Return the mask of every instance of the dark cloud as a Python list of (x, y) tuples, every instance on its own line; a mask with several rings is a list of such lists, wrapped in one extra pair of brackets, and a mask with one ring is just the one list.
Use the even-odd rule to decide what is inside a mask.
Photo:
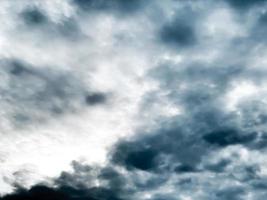
[(73, 0), (72, 3), (82, 10), (87, 12), (94, 11), (103, 11), (107, 12), (111, 11), (120, 13), (121, 14), (125, 14), (127, 15), (135, 12), (142, 8), (143, 6), (147, 4), (149, 0), (148, 1), (134, 0)]
[(241, 200), (245, 198), (246, 190), (244, 188), (240, 187), (231, 187), (227, 188), (224, 188), (215, 193), (215, 199), (222, 200)]
[(227, 159), (223, 159), (218, 162), (204, 166), (206, 167), (204, 168), (209, 170), (217, 173), (224, 172), (226, 167), (231, 163), (231, 161)]
[[(222, 91), (226, 90), (231, 83), (232, 80), (240, 78), (240, 76), (245, 75), (246, 67), (236, 64), (234, 65), (230, 64), (226, 66), (219, 63), (213, 63), (212, 65), (205, 63), (197, 62), (193, 62), (189, 64), (185, 63), (178, 64), (168, 63), (162, 63), (158, 66), (149, 72), (149, 76), (158, 81), (162, 88), (169, 90), (176, 93), (180, 92), (179, 98), (188, 98), (193, 95), (192, 100), (198, 98), (194, 98), (195, 92), (193, 91), (198, 91), (199, 95), (203, 95), (208, 94), (215, 96), (222, 95)], [(184, 95), (187, 97), (183, 97), (181, 94), (182, 90), (172, 90), (177, 85), (181, 85), (184, 84), (190, 84), (191, 87), (188, 88), (188, 95)], [(206, 88), (206, 90), (198, 90), (201, 88)], [(252, 77), (254, 72), (251, 72)], [(212, 87), (210, 86), (215, 85)], [(186, 103), (187, 101), (183, 102)]]
[(222, 147), (230, 145), (241, 144), (245, 144), (251, 142), (256, 139), (257, 134), (248, 134), (244, 135), (240, 134), (237, 130), (225, 128), (226, 129), (218, 130), (219, 131), (209, 133), (203, 136), (203, 139), (209, 143), (212, 144), (217, 145)]
[(153, 200), (175, 200), (176, 198), (171, 195), (155, 195), (155, 199), (154, 197)]
[(72, 17), (65, 17), (59, 21), (57, 22), (54, 21), (50, 19), (50, 17), (46, 15), (46, 13), (37, 7), (33, 7), (31, 8), (27, 8), (20, 13), (20, 17), (27, 26), (26, 28), (30, 27), (31, 28), (31, 32), (37, 33), (39, 37), (41, 36), (45, 36), (51, 38), (56, 38), (72, 40), (76, 40), (84, 38), (84, 36), (76, 20)]
[[(11, 101), (17, 101), (13, 103), (22, 103), (25, 107), (28, 103), (28, 108), (32, 107), (39, 110), (42, 110), (54, 113), (61, 113), (70, 106), (72, 100), (76, 98), (79, 94), (83, 93), (83, 89), (81, 84), (77, 82), (74, 77), (70, 76), (65, 72), (57, 72), (52, 70), (48, 68), (35, 68), (28, 64), (15, 60), (17, 61), (13, 61), (9, 64), (11, 69), (10, 73), (12, 74), (10, 84), (10, 94)], [(21, 91), (21, 87), (25, 87), (25, 90)], [(77, 89), (77, 91), (74, 90)]]
[[(149, 78), (153, 78), (160, 86), (158, 90), (148, 93), (144, 100), (142, 112), (154, 103), (159, 103), (162, 97), (156, 94), (160, 93), (164, 93), (166, 98), (175, 105), (182, 108), (186, 111), (180, 115), (165, 119), (160, 118), (156, 123), (159, 128), (153, 132), (138, 134), (140, 136), (130, 141), (121, 141), (115, 148), (113, 163), (124, 167), (129, 170), (135, 169), (139, 169), (156, 174), (158, 173), (165, 174), (170, 177), (176, 175), (181, 176), (190, 174), (192, 176), (201, 176), (202, 173), (213, 173), (216, 178), (226, 175), (228, 180), (246, 182), (253, 180), (257, 177), (257, 170), (250, 166), (233, 170), (232, 166), (238, 162), (227, 158), (220, 159), (213, 163), (205, 164), (206, 161), (211, 153), (216, 153), (232, 145), (242, 145), (245, 149), (255, 148), (260, 142), (264, 145), (263, 139), (257, 132), (252, 131), (256, 126), (261, 125), (265, 118), (262, 111), (257, 108), (253, 109), (253, 105), (259, 105), (259, 102), (247, 101), (251, 103), (240, 105), (238, 115), (234, 112), (226, 112), (221, 100), (229, 89), (232, 89), (232, 83), (238, 80), (246, 79), (256, 83), (261, 77), (255, 75), (259, 73), (257, 70), (248, 70), (247, 66), (243, 64), (226, 64), (223, 66), (219, 63), (208, 64), (200, 63), (180, 63), (178, 64), (166, 63), (152, 70), (148, 74)], [(243, 199), (246, 193), (243, 188), (227, 189), (216, 192), (216, 189), (207, 187), (203, 184), (197, 182), (202, 178), (198, 178), (196, 182), (190, 182), (183, 188), (183, 192), (192, 187), (203, 187), (206, 192), (211, 192), (216, 195), (207, 195), (207, 198), (216, 199)], [(140, 162), (144, 165), (149, 164), (147, 168), (134, 167), (135, 163), (128, 159), (132, 154), (139, 164)], [(142, 153), (152, 149), (156, 156), (147, 158)], [(244, 122), (240, 123), (240, 115), (246, 119)], [(160, 184), (166, 183), (166, 180), (162, 180)], [(247, 127), (249, 121), (251, 125)], [(252, 121), (256, 119), (257, 123)], [(183, 85), (186, 87), (179, 87)]]
[(92, 183), (95, 179), (94, 173), (97, 172), (95, 171), (97, 170), (92, 167), (87, 165), (83, 165), (75, 161), (72, 162), (72, 168), (73, 166), (74, 173), (64, 172), (62, 172), (60, 176), (55, 180), (55, 183), (60, 186), (62, 185), (70, 187), (79, 188), (83, 188), (87, 186), (88, 185), (92, 185)]
[(267, 181), (264, 177), (263, 179), (255, 179), (250, 182), (251, 187), (256, 190), (258, 191), (262, 190), (266, 191), (267, 187)]
[(25, 22), (27, 24), (31, 26), (43, 25), (44, 24), (48, 22), (48, 19), (44, 12), (43, 12), (37, 8), (28, 8), (24, 10), (21, 14), (21, 16)]
[(99, 179), (107, 182), (107, 186), (115, 192), (116, 191), (117, 193), (121, 192), (123, 188), (127, 186), (127, 180), (122, 174), (112, 167), (111, 166), (107, 166), (102, 169), (101, 170), (98, 176)]
[(195, 34), (194, 29), (190, 23), (189, 25), (187, 21), (182, 21), (178, 20), (173, 22), (172, 22), (163, 26), (160, 32), (160, 35), (162, 42), (166, 43), (166, 44), (176, 48), (183, 47), (191, 46), (196, 43), (196, 38)]
[(193, 10), (190, 4), (188, 5), (182, 3), (186, 3), (182, 1), (177, 1), (176, 4), (182, 6), (182, 9), (174, 9), (175, 14), (172, 15), (171, 19), (168, 20), (164, 22), (161, 26), (159, 30), (159, 34), (160, 42), (174, 49), (180, 49), (188, 47), (192, 47), (193, 45), (197, 44), (198, 40), (198, 29), (197, 24), (200, 17), (201, 17), (199, 13), (195, 10)]
[(262, 134), (258, 134), (258, 136), (256, 140), (252, 141), (251, 145), (249, 146), (253, 149), (257, 149), (258, 150), (263, 149), (267, 147), (267, 134), (265, 132)]
[(31, 73), (31, 69), (30, 71), (25, 65), (25, 64), (22, 63), (17, 60), (15, 60), (11, 62), (11, 66), (10, 73), (11, 74), (15, 76), (20, 76), (26, 73)]
[(87, 189), (78, 189), (70, 187), (66, 187), (64, 186), (57, 188), (53, 188), (41, 185), (37, 185), (35, 186), (34, 186), (28, 190), (24, 189), (20, 189), (13, 194), (7, 195), (1, 198), (0, 199), (3, 200), (104, 200), (102, 199), (109, 200), (122, 200), (116, 196), (113, 192), (107, 189), (103, 188), (98, 188), (98, 187)]
[(154, 167), (154, 161), (156, 154), (154, 151), (145, 149), (147, 150), (135, 151), (137, 152), (131, 152), (127, 157), (125, 161), (128, 164), (126, 165), (132, 166), (138, 169), (144, 170), (148, 170)]
[[(171, 129), (160, 129), (155, 133), (145, 137), (141, 137), (136, 140), (130, 142), (128, 141), (122, 141), (117, 145), (113, 154), (112, 161), (117, 164), (121, 165), (129, 169), (137, 169), (156, 172), (159, 171), (168, 171), (177, 166), (177, 163), (181, 163), (183, 167), (181, 167), (181, 171), (186, 170), (186, 166), (194, 168), (198, 163), (206, 150), (202, 146), (201, 142), (197, 144), (198, 137), (191, 138), (190, 134), (186, 135), (181, 128), (176, 127)], [(168, 160), (164, 159), (168, 158)]]
[(115, 152), (113, 156), (113, 161), (116, 163), (121, 164), (125, 166), (129, 169), (134, 169), (134, 168), (142, 170), (150, 170), (155, 168), (157, 164), (156, 163), (156, 157), (158, 153), (157, 150), (153, 149), (152, 148), (143, 146), (144, 145), (137, 142), (130, 143), (126, 142), (121, 142), (115, 150)]
[[(3, 196), (0, 200), (30, 200), (34, 199), (59, 200), (63, 199), (68, 200), (115, 200), (134, 199), (136, 193), (144, 191), (150, 191), (158, 188), (167, 181), (164, 176), (156, 177), (152, 177), (146, 180), (136, 174), (131, 174), (130, 170), (126, 173), (121, 173), (121, 170), (118, 170), (116, 166), (112, 165), (108, 165), (104, 167), (84, 165), (76, 161), (72, 161), (73, 172), (62, 172), (60, 176), (54, 179), (53, 187), (42, 184), (35, 185), (28, 189), (23, 188), (20, 186), (15, 186), (18, 188), (11, 194)], [(94, 186), (97, 180), (99, 186)]]
[(245, 175), (245, 181), (257, 179), (259, 178), (259, 177), (258, 173), (259, 175), (260, 170), (258, 165), (248, 165), (250, 166), (245, 166), (244, 169), (245, 173), (244, 171)]
[(106, 96), (104, 94), (100, 93), (93, 93), (86, 95), (85, 99), (86, 103), (86, 104), (91, 105), (93, 105), (102, 104), (106, 102)]
[(261, 24), (261, 28), (265, 28), (265, 27), (267, 23), (267, 13), (265, 12), (260, 15), (258, 20), (259, 24), (260, 26)]
[[(44, 184), (37, 184), (28, 189), (18, 186), (15, 192), (11, 194), (1, 197), (0, 200), (123, 200), (120, 196), (121, 190), (118, 188), (122, 188), (126, 185), (123, 179), (119, 180), (120, 175), (117, 171), (112, 168), (104, 168), (94, 167), (82, 164), (76, 161), (72, 161), (73, 173), (66, 172), (62, 172), (60, 176), (54, 179), (54, 187), (48, 186)], [(107, 186), (95, 186), (94, 181), (98, 179), (101, 182), (107, 180), (108, 182)]]
[[(239, 161), (227, 158), (220, 158), (219, 152), (222, 150), (228, 151), (227, 148), (232, 145), (242, 145), (242, 147), (248, 150), (252, 148), (259, 150), (256, 146), (262, 141), (263, 147), (266, 143), (263, 137), (259, 135), (257, 131), (253, 131), (258, 125), (262, 126), (265, 120), (264, 112), (257, 107), (253, 108), (256, 105), (262, 108), (259, 103), (248, 99), (246, 104), (240, 104), (238, 108), (238, 112), (228, 112), (225, 108), (225, 94), (232, 89), (234, 83), (240, 80), (244, 80), (259, 84), (259, 80), (263, 80), (264, 72), (260, 72), (255, 69), (251, 69), (244, 63), (221, 63), (216, 61), (211, 63), (202, 63), (182, 62), (178, 64), (170, 63), (162, 63), (157, 67), (148, 72), (148, 76), (158, 83), (159, 87), (154, 91), (146, 94), (140, 112), (143, 112), (155, 103), (155, 107), (165, 97), (173, 106), (182, 107), (183, 113), (177, 116), (171, 117), (159, 117), (155, 122), (159, 128), (151, 132), (140, 133), (134, 138), (129, 141), (121, 141), (115, 148), (112, 161), (115, 165), (119, 165), (130, 171), (137, 169), (145, 171), (155, 175), (159, 174), (163, 174), (168, 177), (164, 180), (156, 180), (159, 185), (167, 184), (168, 178), (173, 176), (186, 176), (197, 177), (195, 181), (187, 182), (182, 189), (182, 193), (193, 188), (200, 187), (207, 193), (207, 199), (243, 199), (246, 192), (244, 188), (226, 188), (220, 191), (201, 182), (202, 179), (206, 179), (203, 174), (213, 174), (216, 183), (220, 183), (220, 178), (224, 176), (231, 183), (235, 181), (248, 182), (257, 178), (257, 170), (250, 166), (234, 167)], [(218, 155), (219, 159), (214, 162), (207, 164), (210, 154)], [(146, 157), (146, 150), (153, 151), (155, 156)]]
[(254, 46), (257, 45), (266, 45), (267, 41), (265, 37), (263, 36), (267, 34), (267, 13), (265, 12), (260, 12), (256, 15), (255, 13), (255, 19), (254, 17), (255, 22), (254, 22), (249, 30), (249, 34), (244, 38), (240, 41), (243, 43), (252, 43), (250, 44)]
[(195, 168), (189, 165), (187, 165), (183, 164), (185, 165), (180, 165), (176, 167), (175, 167), (174, 171), (178, 173), (187, 173), (194, 172), (197, 170)]
[(76, 40), (80, 39), (84, 37), (79, 26), (75, 20), (73, 19), (64, 19), (63, 21), (59, 23), (54, 25), (55, 26), (51, 26), (51, 29), (52, 33), (54, 32), (59, 35), (69, 39)]
[[(37, 67), (23, 61), (14, 59), (14, 60), (1, 60), (2, 69), (2, 73), (6, 74), (9, 78), (6, 83), (7, 87), (0, 88), (0, 92), (2, 97), (2, 101), (13, 107), (11, 117), (19, 124), (31, 121), (46, 120), (47, 115), (58, 116), (65, 113), (70, 113), (76, 109), (77, 109), (77, 104), (81, 106), (90, 104), (91, 105), (101, 104), (105, 103), (105, 95), (101, 93), (90, 92), (82, 81), (69, 72), (59, 70), (49, 67), (45, 67), (39, 66)], [(86, 98), (86, 102), (84, 104), (84, 98)], [(88, 95), (91, 98), (88, 100)]]
[[(216, 61), (192, 61), (184, 55), (186, 60), (179, 63), (158, 61), (159, 65), (150, 70), (145, 78), (152, 79), (156, 82), (158, 87), (145, 95), (141, 104), (140, 115), (149, 107), (155, 105), (164, 99), (174, 107), (182, 108), (181, 114), (167, 117), (161, 115), (153, 122), (153, 117), (159, 113), (149, 113), (149, 117), (156, 127), (145, 127), (132, 138), (121, 140), (113, 147), (110, 153), (110, 159), (105, 167), (97, 167), (84, 165), (78, 162), (72, 162), (73, 172), (63, 172), (54, 182), (56, 187), (51, 188), (46, 186), (37, 185), (29, 189), (18, 189), (14, 194), (3, 196), (2, 200), (17, 199), (74, 199), (79, 200), (90, 199), (95, 200), (138, 199), (136, 196), (143, 192), (153, 194), (150, 199), (161, 200), (179, 198), (179, 192), (192, 194), (193, 189), (205, 194), (207, 199), (232, 200), (244, 199), (247, 192), (245, 186), (259, 189), (266, 189), (266, 180), (258, 175), (260, 170), (258, 166), (241, 162), (239, 157), (234, 157), (229, 153), (232, 147), (264, 153), (267, 143), (265, 131), (260, 131), (267, 121), (266, 113), (263, 108), (267, 105), (248, 99), (244, 104), (239, 104), (236, 111), (226, 111), (225, 106), (225, 96), (232, 88), (234, 84), (243, 80), (250, 81), (257, 85), (266, 78), (266, 72), (250, 68), (245, 58), (250, 55), (251, 49), (262, 41), (262, 36), (266, 31), (263, 26), (266, 22), (266, 15), (261, 15), (255, 27), (259, 27), (261, 31), (250, 31), (255, 35), (242, 38), (235, 38), (228, 42), (225, 55), (218, 55)], [(107, 95), (100, 92), (87, 91), (81, 80), (77, 79), (72, 73), (45, 67), (36, 67), (18, 60), (4, 62), (3, 73), (8, 74), (9, 80), (9, 87), (0, 91), (6, 103), (14, 108), (14, 119), (23, 123), (29, 120), (38, 119), (39, 113), (55, 116), (74, 110), (76, 104), (93, 106), (106, 103)], [(172, 19), (164, 24), (159, 23), (160, 29), (157, 35), (160, 39), (160, 43), (175, 49), (191, 47), (198, 43), (199, 39), (198, 30), (198, 16), (189, 8), (184, 9), (183, 1), (175, 1), (185, 10), (181, 12), (177, 11)], [(67, 19), (59, 23), (54, 23), (40, 10), (34, 8), (26, 10), (22, 13), (23, 20), (28, 25), (37, 27), (52, 35), (57, 35), (69, 38), (80, 37), (79, 24), (73, 19)], [(71, 0), (72, 4), (77, 6), (79, 10), (90, 13), (97, 12), (131, 14), (143, 8), (147, 2), (136, 0)], [(234, 8), (243, 10), (262, 4), (264, 0), (249, 1), (233, 0), (225, 0)], [(167, 194), (159, 191), (164, 187), (173, 186), (178, 191), (174, 194)], [(224, 149), (228, 157), (221, 158)], [(241, 61), (234, 60), (241, 57), (245, 59)], [(214, 187), (206, 182), (214, 183)], [(241, 187), (231, 186), (233, 183)]]
[(230, 4), (233, 7), (237, 9), (246, 9), (259, 5), (257, 6), (261, 5), (263, 5), (261, 4), (267, 1), (265, 0), (226, 0), (226, 2)]
[(5, 200), (45, 200), (49, 200), (47, 199), (56, 200), (66, 200), (70, 198), (67, 195), (60, 191), (55, 190), (51, 188), (44, 186), (35, 186), (28, 190), (21, 189), (17, 191), (13, 194), (4, 196), (4, 197), (0, 199)]

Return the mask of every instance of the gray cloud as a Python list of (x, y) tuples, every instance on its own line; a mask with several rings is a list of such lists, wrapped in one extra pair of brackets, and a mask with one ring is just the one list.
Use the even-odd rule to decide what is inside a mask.
[(193, 11), (191, 7), (188, 6), (182, 9), (178, 9), (173, 17), (162, 25), (159, 32), (159, 37), (161, 42), (166, 44), (166, 45), (175, 49), (182, 49), (186, 47), (191, 47), (197, 43), (198, 37), (196, 26), (197, 20), (200, 14), (194, 11)]
[(65, 17), (60, 21), (57, 22), (52, 20), (43, 9), (36, 6), (31, 6), (33, 7), (28, 7), (23, 10), (19, 13), (19, 17), (26, 26), (26, 28), (30, 28), (36, 35), (37, 33), (39, 37), (41, 36), (50, 38), (55, 38), (66, 39), (69, 41), (75, 41), (80, 39), (84, 37), (84, 36), (82, 32), (78, 23), (74, 17)]
[(267, 1), (263, 0), (243, 0), (245, 1), (239, 0), (226, 0), (226, 2), (230, 4), (232, 6), (237, 9), (246, 9), (256, 6), (260, 6), (265, 2)]
[[(265, 160), (266, 146), (266, 90), (265, 86), (266, 79), (265, 60), (263, 56), (265, 51), (265, 12), (256, 14), (259, 6), (264, 6), (265, 1), (234, 1), (226, 0), (224, 4), (215, 5), (211, 0), (209, 5), (204, 1), (166, 1), (166, 5), (159, 1), (128, 1), (114, 0), (110, 1), (74, 0), (67, 5), (73, 8), (71, 17), (64, 17), (63, 23), (55, 23), (45, 10), (35, 7), (28, 7), (20, 13), (25, 27), (35, 31), (35, 35), (42, 35), (62, 42), (61, 38), (76, 39), (79, 53), (82, 65), (67, 71), (54, 66), (49, 67), (31, 64), (22, 59), (12, 60), (3, 60), (0, 74), (5, 82), (0, 88), (1, 104), (12, 108), (6, 111), (11, 118), (17, 122), (31, 121), (59, 116), (103, 104), (108, 102), (108, 95), (88, 88), (83, 80), (75, 76), (75, 70), (81, 70), (85, 75), (92, 64), (96, 70), (89, 73), (88, 79), (95, 79), (98, 86), (115, 88), (114, 96), (118, 95), (118, 106), (115, 110), (121, 112), (115, 117), (124, 118), (123, 112), (136, 111), (128, 123), (132, 125), (125, 128), (126, 134), (109, 149), (108, 158), (103, 166), (84, 164), (78, 160), (72, 163), (72, 171), (65, 170), (49, 184), (25, 186), (20, 185), (14, 193), (2, 197), (3, 200), (14, 199), (42, 199), (44, 195), (56, 199), (108, 199), (112, 200), (127, 199), (153, 200), (174, 199), (194, 199), (237, 200), (247, 199), (249, 194), (252, 199), (259, 199), (265, 194), (266, 184)], [(84, 24), (93, 24), (98, 23), (94, 28), (109, 27), (110, 33), (92, 34), (91, 40), (85, 40), (83, 31), (88, 31)], [(108, 126), (107, 130), (121, 125), (109, 115), (113, 125)], [(104, 78), (99, 81), (95, 74), (102, 72)], [(126, 36), (121, 44), (118, 38), (119, 34)], [(124, 60), (125, 54), (130, 54), (134, 59)], [(113, 78), (107, 79), (113, 71), (119, 72)], [(128, 128), (133, 135), (126, 138)], [(83, 131), (80, 128), (77, 132), (77, 139)], [(108, 60), (102, 60), (101, 53), (106, 56)], [(160, 13), (161, 19), (154, 16)], [(229, 23), (225, 28), (224, 20)], [(68, 42), (64, 39), (62, 46)], [(96, 130), (95, 138), (99, 137)], [(120, 67), (113, 67), (110, 63)]]
[(64, 114), (74, 112), (81, 106), (101, 104), (105, 102), (106, 95), (98, 92), (89, 91), (82, 81), (69, 72), (55, 69), (51, 67), (33, 66), (30, 64), (20, 60), (15, 59), (11, 60), (2, 60), (1, 62), (2, 68), (1, 75), (9, 77), (6, 82), (7, 87), (2, 87), (0, 91), (2, 98), (2, 104), (12, 107), (9, 114), (11, 119), (15, 121), (15, 123), (22, 124), (33, 121), (46, 120), (51, 116), (55, 117)]
[(113, 0), (109, 1), (103, 0), (98, 1), (96, 0), (73, 0), (73, 4), (83, 11), (88, 12), (96, 11), (109, 12), (113, 12), (125, 15), (131, 14), (136, 12), (144, 7), (144, 5), (148, 4), (149, 0), (145, 2), (140, 0), (133, 0), (129, 1), (119, 0)]
[(49, 20), (45, 14), (40, 10), (37, 8), (28, 8), (22, 12), (21, 15), (21, 16), (25, 22), (26, 23), (31, 26), (35, 26), (42, 25), (48, 22)]

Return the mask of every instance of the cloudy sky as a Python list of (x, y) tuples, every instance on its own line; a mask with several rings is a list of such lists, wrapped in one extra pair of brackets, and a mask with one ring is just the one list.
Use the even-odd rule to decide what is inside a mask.
[(0, 0), (0, 200), (264, 200), (267, 195), (267, 39), (267, 1), (263, 0)]

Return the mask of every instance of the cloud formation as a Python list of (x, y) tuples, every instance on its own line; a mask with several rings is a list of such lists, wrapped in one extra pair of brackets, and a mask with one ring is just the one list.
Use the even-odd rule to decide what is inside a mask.
[(266, 123), (267, 119), (266, 102), (266, 40), (263, 36), (266, 32), (266, 1), (234, 1), (230, 0), (212, 1), (157, 0), (153, 1), (98, 0), (77, 0), (48, 2), (30, 1), (21, 1), (16, 8), (11, 1), (1, 1), (0, 17), (5, 21), (1, 30), (0, 44), (5, 50), (0, 51), (0, 95), (2, 140), (0, 144), (0, 184), (1, 200), (47, 199), (112, 200), (160, 200), (167, 199), (188, 200), (192, 199), (237, 200), (247, 199), (260, 200), (266, 196)]

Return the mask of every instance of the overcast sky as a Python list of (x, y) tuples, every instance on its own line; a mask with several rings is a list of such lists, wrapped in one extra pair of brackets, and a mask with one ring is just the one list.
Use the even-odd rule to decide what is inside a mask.
[(267, 195), (267, 47), (267, 1), (263, 0), (0, 0), (0, 200), (264, 200)]

